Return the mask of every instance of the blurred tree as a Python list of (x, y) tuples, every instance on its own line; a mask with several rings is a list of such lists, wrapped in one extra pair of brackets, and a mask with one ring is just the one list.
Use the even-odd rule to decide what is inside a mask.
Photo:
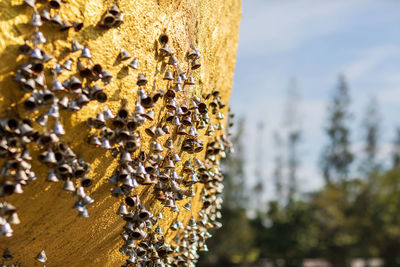
[(340, 74), (338, 84), (331, 103), (328, 107), (329, 117), (328, 125), (326, 131), (329, 139), (329, 143), (324, 150), (321, 159), (321, 165), (325, 182), (329, 183), (343, 179), (347, 179), (349, 173), (350, 165), (353, 160), (353, 155), (350, 149), (350, 131), (347, 124), (350, 117), (349, 109), (350, 99), (347, 85), (344, 76)]
[(299, 164), (298, 149), (299, 143), (301, 140), (301, 118), (299, 110), (300, 100), (300, 96), (297, 87), (297, 82), (295, 78), (292, 78), (289, 83), (287, 95), (287, 101), (285, 109), (284, 120), (284, 126), (286, 131), (286, 135), (285, 139), (287, 147), (287, 179), (288, 183), (287, 194), (287, 201), (290, 202), (293, 200), (298, 189), (298, 170)]
[(365, 157), (362, 159), (360, 167), (361, 173), (368, 178), (370, 178), (380, 169), (380, 165), (377, 158), (378, 154), (379, 127), (381, 119), (379, 115), (378, 108), (378, 103), (377, 99), (374, 95), (369, 101), (367, 105), (366, 111), (362, 126), (364, 143), (364, 151)]
[(264, 184), (264, 173), (263, 173), (265, 166), (264, 158), (266, 151), (264, 148), (263, 143), (264, 123), (260, 121), (257, 125), (257, 136), (255, 140), (256, 142), (255, 146), (256, 150), (255, 161), (255, 173), (256, 183), (254, 187), (253, 188), (254, 194), (252, 199), (255, 203), (255, 209), (258, 213), (260, 208), (264, 208), (262, 206), (256, 205), (263, 202), (263, 194), (265, 189)]
[(279, 132), (275, 131), (273, 139), (274, 139), (274, 146), (275, 154), (274, 161), (273, 178), (275, 190), (275, 195), (278, 202), (282, 202), (283, 192), (283, 186), (282, 182), (283, 178), (283, 162), (282, 147), (283, 145), (281, 136)]
[(399, 126), (396, 130), (396, 133), (393, 145), (392, 158), (392, 168), (395, 169), (400, 169), (400, 128)]

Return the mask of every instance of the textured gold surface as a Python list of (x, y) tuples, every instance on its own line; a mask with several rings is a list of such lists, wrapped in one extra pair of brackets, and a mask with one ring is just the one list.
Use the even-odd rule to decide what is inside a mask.
[[(212, 0), (154, 1), (146, 0), (134, 1), (122, 0), (116, 2), (125, 15), (124, 23), (118, 28), (106, 30), (96, 26), (102, 15), (115, 2), (95, 0), (70, 0), (65, 2), (59, 12), (62, 18), (71, 21), (84, 21), (84, 28), (80, 31), (59, 32), (57, 28), (48, 24), (40, 28), (48, 40), (43, 49), (53, 55), (60, 63), (71, 56), (76, 62), (79, 52), (69, 55), (71, 39), (75, 39), (91, 48), (94, 63), (99, 63), (114, 75), (114, 81), (104, 88), (110, 99), (104, 104), (92, 101), (77, 113), (61, 112), (61, 120), (67, 133), (63, 140), (68, 143), (77, 155), (92, 165), (92, 170), (88, 176), (95, 181), (88, 191), (89, 195), (95, 199), (95, 203), (88, 206), (90, 218), (79, 218), (73, 207), (76, 200), (71, 193), (62, 190), (62, 183), (45, 183), (48, 168), (33, 160), (33, 169), (39, 177), (25, 188), (23, 195), (13, 195), (5, 200), (15, 205), (22, 223), (13, 227), (15, 233), (11, 238), (0, 237), (0, 250), (9, 247), (16, 260), (24, 266), (42, 266), (33, 259), (44, 248), (48, 258), (46, 266), (119, 266), (125, 261), (118, 249), (121, 245), (120, 231), (124, 223), (120, 217), (115, 214), (119, 204), (116, 198), (111, 197), (110, 192), (111, 186), (107, 180), (117, 165), (117, 161), (106, 150), (90, 147), (86, 142), (91, 130), (84, 125), (87, 118), (92, 117), (106, 105), (115, 113), (119, 109), (122, 99), (128, 99), (128, 107), (132, 110), (135, 103), (137, 92), (136, 80), (139, 72), (145, 74), (149, 82), (147, 86), (149, 92), (153, 86), (165, 90), (166, 82), (162, 80), (163, 74), (162, 64), (156, 60), (157, 40), (161, 33), (166, 33), (170, 38), (169, 44), (180, 62), (180, 66), (187, 67), (185, 55), (190, 45), (195, 45), (203, 55), (200, 61), (202, 66), (194, 75), (197, 85), (191, 88), (186, 87), (180, 100), (189, 104), (191, 97), (218, 88), (221, 92), (222, 99), (226, 104), (229, 99), (235, 62), (240, 16), (240, 0), (216, 1)], [(46, 110), (29, 114), (24, 111), (21, 104), (28, 95), (23, 93), (13, 79), (14, 72), (24, 61), (23, 57), (17, 55), (17, 49), (34, 30), (28, 23), (33, 11), (30, 7), (21, 5), (22, 0), (1, 0), (0, 8), (0, 117), (18, 115), (22, 117), (36, 116)], [(168, 232), (168, 227), (177, 216), (154, 199), (151, 188), (140, 186), (138, 192), (142, 200), (152, 212), (162, 211), (165, 218), (160, 224), (167, 236), (168, 241), (174, 236)], [(140, 59), (139, 70), (129, 69), (125, 67), (129, 62), (118, 63), (116, 59), (121, 47)], [(197, 185), (192, 207), (193, 216), (201, 208), (200, 195), (201, 188)], [(182, 208), (179, 217), (185, 225), (192, 214)], [(148, 149), (148, 139), (143, 138), (144, 146)], [(141, 129), (148, 127), (151, 123), (147, 121)], [(182, 200), (178, 206), (184, 205), (188, 200)], [(182, 153), (183, 159), (188, 155)], [(38, 154), (33, 154), (35, 160)]]

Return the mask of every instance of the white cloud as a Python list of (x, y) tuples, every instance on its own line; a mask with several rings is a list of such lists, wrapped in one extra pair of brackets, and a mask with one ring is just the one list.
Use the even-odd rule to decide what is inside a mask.
[(375, 77), (377, 76), (381, 79), (381, 72), (379, 68), (380, 66), (385, 65), (386, 62), (400, 56), (400, 46), (391, 44), (385, 44), (380, 46), (370, 48), (360, 53), (359, 57), (355, 60), (343, 68), (343, 71), (350, 80), (355, 81), (360, 80), (364, 80), (369, 78), (368, 76), (373, 73)]
[(285, 1), (247, 0), (243, 2), (243, 18), (240, 31), (239, 48), (249, 54), (262, 52), (271, 53), (288, 51), (313, 38), (339, 31), (349, 26), (348, 20), (352, 19), (355, 13), (370, 8), (371, 0), (353, 0), (319, 1), (307, 0)]

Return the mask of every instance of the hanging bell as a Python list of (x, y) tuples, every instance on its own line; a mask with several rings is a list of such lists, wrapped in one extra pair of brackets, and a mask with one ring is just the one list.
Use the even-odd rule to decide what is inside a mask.
[(186, 210), (191, 211), (191, 203), (189, 202), (185, 204), (184, 207)]
[(46, 21), (50, 21), (51, 19), (51, 17), (49, 11), (47, 9), (43, 9), (42, 13), (41, 14), (41, 18), (45, 20)]
[(90, 59), (92, 57), (91, 54), (91, 53), (88, 47), (87, 46), (84, 46), (83, 50), (82, 48), (81, 56), (79, 57), (83, 58), (87, 58)]
[(24, 2), (23, 3), (33, 8), (35, 7), (35, 0), (24, 0)]
[(33, 36), (34, 38), (34, 44), (41, 44), (46, 43), (46, 39), (43, 34), (42, 32), (38, 31), (36, 31)]
[(65, 133), (65, 131), (62, 124), (57, 120), (54, 127), (54, 133), (60, 135), (64, 135)]
[(131, 56), (125, 49), (121, 48), (121, 50), (119, 56), (122, 61), (131, 58)]
[(139, 86), (143, 86), (147, 84), (147, 80), (143, 74), (139, 74), (138, 76), (137, 85)]
[(47, 261), (47, 257), (44, 250), (43, 250), (37, 255), (36, 260), (43, 263), (45, 263)]
[(32, 16), (32, 18), (30, 22), (31, 25), (35, 27), (39, 27), (43, 25), (42, 20), (41, 22), (41, 17), (39, 13), (35, 11)]
[(36, 60), (43, 60), (43, 56), (42, 51), (38, 48), (34, 48), (31, 52), (30, 57), (31, 59)]
[(62, 64), (62, 68), (66, 69), (67, 70), (71, 71), (72, 65), (72, 61), (73, 63), (72, 59), (68, 59)]
[(163, 151), (163, 149), (161, 145), (162, 144), (157, 143), (159, 142), (155, 142), (151, 145), (153, 145), (153, 152), (155, 153), (159, 153)]
[(159, 49), (161, 57), (162, 56), (169, 56), (173, 54), (172, 50), (169, 47), (167, 43), (165, 43), (162, 48)]
[(59, 109), (58, 105), (54, 104), (50, 107), (50, 108), (48, 112), (48, 115), (51, 116), (55, 118), (59, 118)]
[(106, 107), (104, 109), (104, 117), (106, 120), (109, 119), (114, 119), (115, 117), (115, 116), (112, 112), (111, 110)]
[(64, 185), (63, 190), (68, 191), (74, 192), (75, 191), (75, 187), (73, 182), (69, 179), (66, 179)]
[(176, 66), (178, 63), (179, 62), (177, 58), (173, 55), (171, 55), (168, 62), (168, 65), (171, 65)]
[(195, 70), (201, 67), (201, 65), (197, 60), (193, 60), (191, 65), (191, 69), (194, 70)]
[(122, 201), (118, 209), (117, 214), (121, 216), (127, 215), (128, 214), (128, 210), (126, 206)]
[(138, 68), (138, 59), (136, 56), (128, 66), (129, 67), (137, 70)]
[(196, 84), (193, 77), (191, 75), (187, 81), (185, 81), (186, 86), (187, 85), (195, 85)]
[(173, 75), (171, 71), (167, 70), (165, 73), (163, 80), (167, 80), (171, 81), (174, 80)]
[(54, 24), (61, 26), (62, 24), (62, 20), (59, 14), (57, 14), (51, 18), (50, 21), (51, 22)]
[(61, 5), (61, 0), (50, 0), (49, 3), (50, 8), (57, 9), (59, 9)]

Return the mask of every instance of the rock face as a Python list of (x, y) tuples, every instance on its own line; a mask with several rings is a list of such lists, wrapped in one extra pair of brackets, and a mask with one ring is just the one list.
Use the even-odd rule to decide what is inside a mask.
[[(33, 129), (28, 135), (30, 141), (17, 147), (17, 151), (0, 151), (2, 168), (0, 182), (3, 197), (0, 201), (14, 204), (21, 223), (12, 225), (12, 237), (0, 236), (0, 250), (9, 249), (13, 256), (12, 262), (27, 266), (40, 266), (41, 262), (34, 260), (43, 249), (47, 257), (46, 266), (121, 266), (128, 257), (118, 251), (127, 247), (121, 235), (126, 221), (115, 213), (126, 196), (139, 196), (141, 204), (156, 218), (160, 212), (164, 218), (153, 221), (154, 225), (146, 228), (149, 236), (153, 236), (151, 228), (160, 227), (166, 243), (171, 244), (170, 252), (185, 239), (184, 228), (175, 230), (170, 226), (179, 221), (189, 234), (196, 232), (187, 226), (192, 216), (195, 221), (210, 216), (208, 224), (203, 225), (204, 231), (218, 225), (215, 221), (219, 200), (214, 195), (220, 191), (220, 179), (216, 169), (222, 150), (230, 145), (223, 135), (228, 113), (228, 105), (235, 63), (240, 17), (240, 0), (215, 1), (209, 0), (142, 0), (136, 1), (120, 0), (115, 2), (119, 8), (118, 12), (112, 9), (113, 2), (96, 0), (40, 1), (0, 1), (0, 107), (0, 118), (14, 118), (22, 128), (22, 119), (30, 119)], [(107, 135), (101, 125), (92, 125), (97, 115), (106, 107), (116, 114), (124, 107), (132, 117), (134, 124), (128, 135), (140, 135), (140, 141), (135, 139), (137, 147), (130, 154), (132, 161), (122, 159), (127, 144), (118, 125), (110, 119), (105, 123), (118, 137), (110, 137), (112, 150), (89, 144), (87, 140), (95, 133), (102, 143)], [(92, 184), (84, 189), (85, 194), (94, 199), (94, 203), (85, 203), (89, 217), (85, 218), (85, 212), (75, 210), (76, 201), (85, 202), (84, 195), (79, 187), (84, 182), (83, 174), (63, 175), (58, 157), (55, 163), (47, 160), (49, 151), (58, 152), (60, 142), (67, 145), (81, 161), (73, 166), (74, 174), (78, 167), (90, 167), (84, 175), (92, 180)], [(170, 207), (157, 193), (157, 184), (146, 184), (136, 169), (142, 164), (145, 168), (151, 166), (167, 175), (166, 198), (175, 200), (176, 207)], [(30, 151), (33, 176), (24, 180), (16, 174), (5, 172), (11, 167), (10, 160), (20, 157), (23, 147)], [(132, 177), (141, 185), (119, 195), (109, 178), (119, 174), (128, 165), (134, 169)], [(36, 59), (31, 50), (25, 55), (20, 54), (23, 43), (35, 48), (31, 36), (36, 36), (37, 48), (52, 56), (48, 62)], [(195, 120), (198, 104), (206, 104), (206, 111), (200, 109), (198, 122), (187, 123), (186, 134), (179, 134), (179, 127), (173, 124), (174, 118)], [(66, 134), (59, 130), (57, 145), (46, 145), (43, 136), (55, 130), (56, 123), (62, 124)], [(140, 99), (139, 92), (152, 96), (160, 89), (170, 93), (146, 107), (145, 95)], [(0, 136), (5, 140), (6, 149), (10, 148), (9, 139), (19, 135), (9, 129), (3, 120)], [(212, 177), (203, 177), (199, 166), (187, 171), (183, 165), (188, 160), (196, 166), (195, 157), (200, 160)], [(175, 84), (180, 71), (178, 66), (185, 72), (188, 79), (193, 78), (195, 85), (186, 82), (180, 92)], [(155, 138), (149, 129), (152, 125), (161, 126), (168, 125), (171, 133)], [(166, 165), (176, 152), (182, 160), (174, 162), (178, 181), (171, 186), (173, 173)], [(81, 50), (71, 51), (72, 40), (88, 48), (92, 58), (87, 58)], [(154, 152), (154, 141), (164, 145), (168, 138), (172, 138), (173, 148), (164, 147), (162, 152)], [(5, 186), (24, 184), (22, 193), (7, 194)], [(168, 45), (173, 52), (174, 59), (160, 50), (165, 44), (160, 36), (168, 36)], [(110, 83), (93, 68), (97, 63), (113, 77)], [(137, 112), (137, 103), (144, 105), (145, 112), (154, 111), (154, 121)], [(57, 183), (46, 181), (50, 169), (59, 170)], [(61, 73), (53, 69), (57, 63), (62, 64), (72, 59), (71, 70), (66, 65)], [(72, 182), (78, 193), (63, 190), (65, 180)], [(64, 83), (66, 89), (54, 92), (54, 78)], [(197, 174), (201, 182), (193, 183), (186, 181), (192, 173)], [(191, 113), (178, 114), (174, 106), (187, 107)], [(1, 223), (4, 235), (5, 219), (11, 215), (5, 213), (3, 206)], [(143, 74), (148, 81), (145, 85), (138, 84), (138, 74)], [(69, 107), (64, 110), (60, 102), (65, 95), (69, 101)], [(36, 80), (32, 85), (39, 91), (32, 91), (29, 79), (39, 79), (43, 73), (44, 81)], [(202, 56), (196, 60), (202, 65), (197, 69), (193, 64), (197, 52)], [(44, 9), (49, 11), (52, 22), (45, 21)], [(162, 155), (166, 160), (158, 162), (150, 155)], [(128, 66), (134, 58), (138, 59), (137, 69)], [(159, 173), (151, 177), (153, 183), (160, 183)], [(180, 254), (175, 251), (169, 254), (173, 262)], [(208, 135), (210, 124), (216, 127), (212, 137)], [(140, 161), (140, 151), (147, 153), (147, 160)], [(131, 58), (124, 60), (121, 49), (129, 53)], [(199, 136), (188, 134), (191, 128), (197, 129)], [(46, 42), (36, 33), (32, 22), (45, 38)], [(114, 17), (109, 22), (105, 16), (115, 11)], [(194, 147), (200, 147), (199, 152), (189, 151), (194, 141)], [(27, 73), (19, 71), (29, 61)], [(52, 111), (58, 104), (59, 119)], [(46, 125), (42, 115), (50, 111)], [(173, 76), (172, 82), (165, 75), (169, 70)], [(118, 25), (119, 14), (123, 14), (123, 23)], [(47, 87), (50, 93), (50, 101), (45, 96)], [(65, 165), (71, 165), (74, 160), (65, 160)], [(201, 247), (204, 236), (195, 244)], [(141, 207), (131, 207), (133, 214)], [(57, 24), (57, 13), (61, 19), (61, 25)], [(97, 84), (102, 94), (95, 93)], [(36, 11), (42, 15), (41, 19), (34, 15)], [(191, 202), (191, 210), (183, 208)], [(204, 119), (205, 113), (209, 114), (210, 120)], [(206, 215), (198, 216), (201, 209)], [(53, 99), (54, 95), (59, 99), (58, 103)], [(78, 105), (70, 104), (75, 99)], [(181, 149), (186, 144), (189, 150)], [(29, 97), (33, 97), (33, 103), (29, 102)], [(172, 99), (175, 92), (176, 104)], [(84, 94), (87, 99), (79, 100)], [(205, 121), (205, 128), (199, 127)], [(122, 181), (117, 181), (120, 189)], [(72, 76), (79, 80), (74, 82)]]

